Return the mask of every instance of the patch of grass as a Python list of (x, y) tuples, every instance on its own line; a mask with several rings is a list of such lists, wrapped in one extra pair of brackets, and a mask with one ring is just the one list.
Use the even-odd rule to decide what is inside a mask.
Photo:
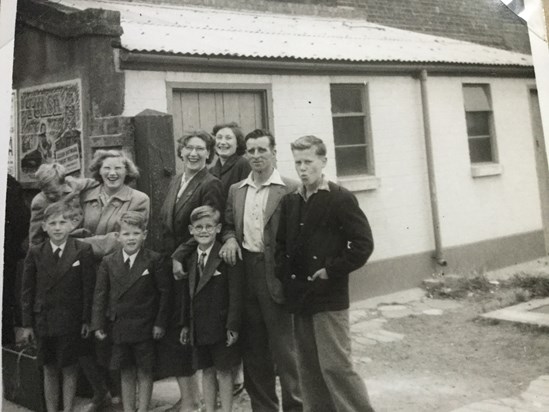
[(477, 295), (483, 295), (491, 292), (497, 288), (497, 284), (493, 284), (488, 280), (484, 274), (477, 274), (476, 273), (468, 276), (454, 275), (441, 276), (433, 282), (424, 282), (424, 287), (428, 293), (429, 296), (435, 298), (441, 298), (460, 299)]
[(525, 273), (521, 273), (516, 275), (507, 282), (506, 282), (505, 286), (519, 288), (527, 292), (530, 298), (542, 298), (549, 297), (549, 278), (546, 277), (529, 275)]

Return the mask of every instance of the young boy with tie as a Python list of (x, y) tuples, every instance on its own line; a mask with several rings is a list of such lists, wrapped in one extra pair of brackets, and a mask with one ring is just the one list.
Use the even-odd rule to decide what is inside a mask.
[(68, 412), (73, 410), (76, 391), (78, 359), (82, 350), (81, 337), (88, 336), (95, 277), (93, 252), (91, 246), (68, 237), (73, 228), (74, 209), (64, 201), (50, 204), (44, 211), (44, 220), (41, 227), (49, 238), (37, 245), (31, 246), (25, 260), (22, 284), (23, 340), (30, 341), (36, 336), (38, 347), (38, 358), (44, 369), (44, 388), (47, 412), (58, 411), (59, 391), (59, 374), (62, 373), (62, 386), (64, 411)]
[(97, 339), (102, 340), (109, 334), (113, 343), (112, 356), (110, 362), (111, 369), (120, 369), (123, 407), (125, 412), (134, 412), (136, 408), (136, 380), (139, 387), (139, 412), (147, 411), (151, 399), (153, 382), (152, 376), (155, 359), (154, 340), (158, 340), (164, 335), (171, 304), (172, 294), (170, 268), (160, 254), (142, 247), (147, 234), (145, 216), (137, 212), (126, 212), (121, 217), (118, 224), (119, 239), (122, 249), (104, 257), (98, 271), (93, 304), (92, 328)]
[(234, 266), (226, 265), (219, 256), (221, 244), (216, 241), (216, 235), (221, 232), (220, 213), (210, 206), (202, 206), (193, 210), (190, 216), (189, 230), (198, 244), (197, 251), (189, 256), (185, 262), (189, 275), (183, 284), (182, 327), (180, 338), (182, 344), (193, 344), (195, 368), (202, 370), (206, 412), (214, 412), (215, 408), (218, 381), (222, 411), (228, 412), (232, 411), (233, 391), (233, 380), (232, 369), (240, 363), (241, 357), (237, 342), (241, 322), (243, 305), (243, 269), (240, 261)]

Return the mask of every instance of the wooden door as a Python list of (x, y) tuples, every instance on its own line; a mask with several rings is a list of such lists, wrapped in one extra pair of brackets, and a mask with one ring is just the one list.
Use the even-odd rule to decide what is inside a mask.
[[(266, 91), (262, 90), (244, 91), (222, 90), (197, 90), (186, 89), (173, 91), (173, 98), (172, 111), (174, 123), (174, 143), (177, 147), (177, 140), (185, 131), (199, 129), (203, 129), (211, 133), (214, 126), (221, 123), (234, 122), (238, 123), (245, 134), (255, 129), (268, 127), (266, 107)], [(177, 173), (182, 172), (182, 165), (180, 161), (176, 160)]]

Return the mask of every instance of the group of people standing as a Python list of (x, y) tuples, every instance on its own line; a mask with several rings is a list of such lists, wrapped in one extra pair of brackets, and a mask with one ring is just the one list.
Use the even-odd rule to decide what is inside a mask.
[[(127, 393), (128, 381), (135, 386), (135, 373), (129, 376), (123, 362), (131, 362), (140, 385), (139, 410), (146, 411), (150, 397), (141, 397), (141, 392), (150, 393), (144, 360), (154, 351), (155, 378), (176, 377), (182, 398), (171, 410), (185, 412), (200, 409), (203, 392), (207, 411), (214, 411), (217, 385), (224, 412), (232, 409), (232, 387), (239, 383), (239, 363), (242, 358), (245, 388), (250, 397), (253, 412), (288, 411), (372, 411), (364, 382), (353, 369), (350, 351), (348, 274), (364, 265), (374, 249), (370, 227), (353, 194), (325, 178), (326, 148), (322, 140), (314, 136), (304, 136), (290, 144), (300, 182), (281, 176), (276, 167), (276, 141), (271, 131), (256, 129), (245, 136), (235, 122), (214, 127), (213, 136), (203, 130), (186, 133), (178, 140), (177, 155), (183, 163), (183, 172), (172, 179), (161, 211), (160, 222), (148, 222), (150, 204), (148, 196), (127, 184), (138, 177), (138, 169), (123, 152), (98, 150), (90, 167), (94, 179), (77, 179), (64, 175), (63, 168), (55, 164), (43, 165), (37, 173), (42, 190), (32, 202), (30, 236), (36, 258), (40, 246), (53, 255), (52, 229), (43, 222), (53, 215), (49, 207), (61, 201), (71, 205), (71, 236), (88, 245), (96, 261), (103, 259), (98, 274), (88, 328), (81, 328), (82, 339), (95, 335), (96, 341), (82, 346), (76, 357), (94, 389), (93, 409), (100, 410), (117, 391), (117, 373), (106, 374), (104, 369), (114, 365), (121, 369), (124, 410), (136, 410)], [(157, 318), (148, 335), (154, 346), (113, 346), (110, 328), (124, 312), (113, 313), (123, 294), (149, 274), (159, 281), (150, 285), (158, 296), (151, 308)], [(35, 303), (54, 291), (53, 282), (43, 291), (38, 291), (40, 271), (25, 271), (23, 289), (27, 328), (43, 316)], [(162, 225), (162, 251), (150, 252), (142, 246), (148, 224)], [(145, 265), (123, 291), (115, 292), (118, 273), (128, 275), (142, 254), (147, 255), (151, 265)], [(50, 351), (55, 365), (59, 365), (60, 350), (67, 342), (55, 341)], [(203, 370), (203, 385), (199, 385), (196, 369)], [(278, 398), (275, 378), (279, 377), (282, 399)], [(135, 308), (144, 302), (144, 295), (136, 297)], [(105, 308), (96, 308), (101, 292)], [(111, 287), (105, 298), (105, 284), (110, 278)], [(45, 327), (42, 339), (49, 335)], [(217, 161), (209, 167), (216, 154)]]

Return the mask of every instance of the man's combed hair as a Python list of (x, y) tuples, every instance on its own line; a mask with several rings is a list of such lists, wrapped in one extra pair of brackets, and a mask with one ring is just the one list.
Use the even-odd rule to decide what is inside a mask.
[(276, 145), (275, 138), (274, 136), (269, 130), (265, 129), (256, 129), (249, 133), (245, 136), (245, 142), (246, 142), (250, 139), (257, 139), (263, 137), (267, 137), (269, 140), (270, 145), (271, 149), (274, 149)]
[(127, 211), (121, 215), (117, 222), (116, 227), (115, 226), (116, 231), (120, 231), (122, 223), (140, 228), (144, 232), (147, 228), (146, 220), (144, 214), (139, 212), (133, 211)]
[(214, 220), (216, 224), (219, 223), (220, 217), (220, 212), (216, 209), (210, 206), (206, 205), (195, 208), (191, 213), (190, 218), (191, 223), (194, 223), (199, 220), (203, 218), (210, 218)]
[(307, 135), (301, 137), (297, 139), (291, 143), (291, 150), (306, 150), (312, 147), (315, 147), (315, 153), (319, 156), (326, 156), (327, 150), (325, 145), (323, 141), (319, 138), (313, 135)]
[(70, 203), (65, 200), (64, 200), (53, 203), (46, 207), (43, 217), (43, 221), (46, 222), (50, 217), (62, 215), (66, 219), (71, 220), (75, 217), (78, 212), (75, 208), (72, 207)]

